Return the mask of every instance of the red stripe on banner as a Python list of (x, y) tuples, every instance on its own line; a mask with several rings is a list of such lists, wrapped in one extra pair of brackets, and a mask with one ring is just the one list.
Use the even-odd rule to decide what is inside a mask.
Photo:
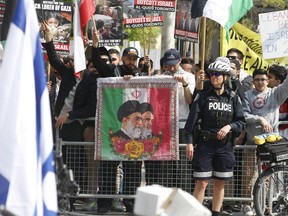
[(161, 157), (171, 155), (172, 153), (170, 152), (171, 148), (171, 126), (170, 115), (171, 111), (170, 106), (171, 88), (162, 88), (156, 87), (158, 88), (151, 88), (150, 91), (150, 102), (154, 109), (154, 117), (153, 121), (152, 130), (154, 134), (158, 134), (162, 132), (163, 136), (163, 140), (160, 146), (158, 151), (154, 154), (154, 157), (157, 157), (161, 155)]
[(81, 28), (85, 27), (88, 22), (93, 14), (94, 14), (95, 10), (95, 4), (93, 0), (81, 0), (80, 3), (79, 7), (80, 17)]

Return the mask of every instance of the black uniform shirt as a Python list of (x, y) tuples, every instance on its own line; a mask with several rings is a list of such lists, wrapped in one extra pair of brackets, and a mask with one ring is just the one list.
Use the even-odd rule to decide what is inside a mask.
[(201, 118), (201, 130), (205, 130), (215, 134), (223, 127), (230, 124), (233, 132), (240, 132), (244, 130), (245, 120), (242, 106), (241, 102), (239, 98), (233, 91), (229, 90), (225, 90), (222, 95), (217, 95), (213, 88), (206, 91), (199, 92), (193, 102), (188, 118), (186, 122), (185, 129), (188, 133), (187, 138), (188, 143), (193, 143), (192, 133), (197, 121)]

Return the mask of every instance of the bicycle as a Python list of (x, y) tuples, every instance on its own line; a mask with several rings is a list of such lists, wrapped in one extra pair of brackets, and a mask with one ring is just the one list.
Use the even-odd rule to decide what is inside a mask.
[[(258, 177), (254, 185), (253, 194), (254, 207), (256, 212), (257, 216), (265, 216), (267, 215), (271, 216), (278, 215), (288, 215), (288, 167), (287, 163), (288, 159), (288, 143), (286, 139), (285, 141), (280, 143), (274, 144), (267, 144), (266, 149), (268, 151), (263, 150), (265, 146), (261, 147), (260, 148), (263, 148), (261, 153), (259, 153), (259, 146), (257, 148), (257, 152), (261, 162), (268, 162), (268, 164), (272, 166), (262, 172)], [(271, 146), (268, 149), (267, 146)]]

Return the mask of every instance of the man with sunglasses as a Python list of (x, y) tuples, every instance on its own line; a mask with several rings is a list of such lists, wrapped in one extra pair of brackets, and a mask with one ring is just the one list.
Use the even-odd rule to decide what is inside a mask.
[[(203, 202), (205, 191), (210, 179), (214, 179), (213, 197), (212, 204), (212, 216), (219, 216), (224, 197), (224, 188), (225, 180), (230, 180), (233, 176), (233, 169), (235, 162), (231, 132), (240, 132), (244, 129), (245, 121), (241, 102), (239, 97), (225, 85), (231, 73), (230, 60), (224, 57), (218, 57), (216, 61), (210, 64), (208, 68), (209, 75), (212, 86), (209, 90), (199, 92), (192, 104), (189, 116), (186, 122), (185, 129), (187, 133), (187, 141), (186, 153), (188, 160), (193, 160), (194, 178), (197, 179), (193, 195), (199, 202)], [(201, 127), (199, 140), (197, 142), (192, 134), (199, 121)], [(195, 152), (193, 145), (197, 145)]]
[[(233, 60), (237, 60), (240, 64), (241, 66), (243, 62), (244, 55), (239, 49), (235, 48), (230, 48), (227, 52), (227, 56), (226, 56), (230, 61)], [(242, 81), (246, 76), (247, 78), (248, 74), (246, 74), (244, 70), (240, 69), (239, 80)]]
[[(274, 132), (278, 132), (277, 124), (279, 120), (279, 108), (281, 104), (285, 101), (288, 96), (288, 81), (287, 76), (283, 83), (273, 88), (268, 88), (269, 82), (269, 75), (267, 70), (260, 69), (256, 69), (253, 73), (253, 80), (254, 88), (245, 92), (245, 101), (246, 101), (243, 105), (245, 119), (247, 123), (246, 127), (247, 137), (246, 145), (255, 145), (253, 140), (254, 136), (259, 135), (265, 133)], [(253, 185), (257, 176), (257, 164), (255, 156), (255, 151), (253, 150), (246, 149), (243, 156), (244, 160), (243, 169), (243, 195), (250, 198)], [(247, 202), (243, 209), (247, 208), (246, 215), (253, 215), (251, 203)]]

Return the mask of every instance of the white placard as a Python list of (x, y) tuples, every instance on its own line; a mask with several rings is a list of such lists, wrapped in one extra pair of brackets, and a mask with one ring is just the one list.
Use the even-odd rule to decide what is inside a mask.
[(261, 35), (263, 53), (263, 57), (264, 59), (268, 59), (288, 56), (288, 10), (284, 10), (282, 11), (278, 11), (266, 13), (259, 14), (260, 33)]

